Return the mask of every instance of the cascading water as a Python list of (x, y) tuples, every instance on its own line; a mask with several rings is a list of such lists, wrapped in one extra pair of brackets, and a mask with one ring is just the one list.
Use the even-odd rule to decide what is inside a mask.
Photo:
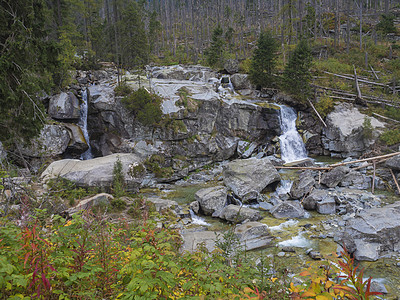
[(297, 115), (293, 108), (285, 106), (281, 106), (280, 113), (280, 120), (282, 132), (282, 135), (279, 137), (281, 150), (281, 156), (283, 160), (287, 163), (300, 160), (307, 158), (307, 153), (303, 141), (296, 128), (296, 123)]
[(87, 89), (83, 89), (85, 90), (82, 90), (82, 98), (83, 102), (80, 109), (80, 119), (78, 124), (82, 130), (85, 139), (88, 146), (89, 147), (87, 151), (82, 154), (80, 158), (81, 160), (85, 160), (92, 159), (93, 155), (91, 151), (91, 147), (87, 128), (88, 108), (88, 94)]

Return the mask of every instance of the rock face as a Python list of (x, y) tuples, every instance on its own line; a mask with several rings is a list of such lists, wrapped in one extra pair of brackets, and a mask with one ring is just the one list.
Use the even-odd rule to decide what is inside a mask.
[(42, 174), (42, 179), (46, 181), (52, 178), (61, 177), (73, 181), (77, 186), (84, 187), (102, 187), (107, 188), (111, 187), (113, 178), (113, 168), (118, 159), (122, 162), (122, 173), (124, 174), (127, 190), (136, 191), (142, 182), (143, 178), (132, 177), (128, 174), (130, 166), (134, 164), (140, 164), (141, 160), (136, 155), (132, 154), (120, 153), (88, 160), (64, 159), (51, 163)]
[(344, 243), (349, 251), (354, 254), (354, 257), (358, 260), (362, 260), (375, 261), (380, 257), (393, 251), (398, 252), (400, 251), (400, 202), (396, 202), (396, 203), (380, 208), (365, 210), (361, 212), (353, 218), (349, 219), (346, 223), (344, 230), (336, 236), (336, 241), (340, 243)]
[(323, 128), (324, 135), (322, 138), (323, 145), (326, 150), (330, 151), (332, 156), (346, 157), (350, 156), (357, 157), (366, 151), (375, 141), (379, 137), (379, 132), (375, 129), (383, 128), (385, 124), (374, 118), (370, 118), (372, 129), (373, 129), (372, 136), (367, 138), (364, 133), (364, 129), (363, 127), (364, 121), (367, 116), (359, 112), (358, 109), (347, 103), (343, 103), (336, 106), (334, 111), (329, 114), (326, 119), (327, 127)]
[(53, 119), (62, 120), (79, 120), (79, 101), (75, 95), (71, 92), (67, 93), (63, 92), (63, 93), (54, 96), (50, 99), (49, 106), (49, 111), (48, 109), (49, 114)]
[(252, 89), (252, 86), (247, 74), (233, 74), (231, 77), (231, 81), (235, 89), (236, 90)]
[(205, 215), (212, 215), (216, 212), (220, 211), (226, 206), (227, 202), (227, 189), (222, 186), (216, 186), (218, 187), (213, 187), (202, 189), (196, 192), (195, 197)]
[(67, 130), (64, 126), (58, 125), (45, 125), (41, 131), (39, 136), (33, 140), (29, 146), (25, 146), (21, 148), (22, 154), (31, 157), (52, 157), (63, 154), (67, 148), (70, 141), (70, 136)]
[(63, 125), (68, 129), (70, 136), (70, 141), (68, 145), (68, 151), (75, 154), (79, 155), (86, 151), (89, 148), (86, 140), (80, 127), (76, 124), (64, 123)]
[(250, 200), (254, 200), (259, 197), (259, 193), (266, 189), (270, 185), (280, 181), (280, 176), (270, 161), (266, 158), (259, 159), (255, 158), (240, 160), (234, 160), (226, 165), (223, 172), (224, 183), (234, 194), (245, 202)]
[(283, 201), (274, 206), (270, 211), (271, 213), (274, 217), (279, 219), (284, 218), (302, 218), (305, 216), (305, 212), (303, 208), (299, 202), (297, 201)]
[(238, 72), (239, 70), (239, 61), (235, 59), (229, 59), (225, 61), (224, 66), (224, 70), (229, 74), (233, 74)]
[(221, 212), (219, 217), (227, 221), (236, 223), (240, 223), (247, 219), (250, 221), (257, 221), (261, 219), (262, 219), (262, 217), (259, 212), (259, 211), (249, 208), (231, 204), (227, 206), (226, 206)]
[[(121, 103), (119, 98), (115, 96), (112, 88), (104, 86), (89, 86), (90, 101), (88, 127), (94, 156), (107, 155), (118, 152), (131, 152), (146, 156), (151, 152), (146, 150), (150, 148), (152, 153), (156, 153), (165, 157), (167, 167), (172, 167), (174, 171), (183, 174), (212, 162), (225, 160), (233, 156), (236, 152), (238, 141), (245, 139), (258, 144), (267, 144), (276, 136), (280, 134), (279, 111), (274, 107), (262, 107), (243, 101), (221, 101), (211, 85), (205, 82), (168, 80), (154, 80), (152, 87), (165, 98), (164, 104), (169, 114), (170, 121), (167, 125), (158, 127), (144, 126), (134, 119), (133, 115), (127, 112)], [(182, 88), (188, 89), (189, 93), (186, 106), (178, 106), (174, 104), (180, 99), (179, 92)], [(180, 164), (174, 164), (175, 157), (185, 157), (185, 162)]]

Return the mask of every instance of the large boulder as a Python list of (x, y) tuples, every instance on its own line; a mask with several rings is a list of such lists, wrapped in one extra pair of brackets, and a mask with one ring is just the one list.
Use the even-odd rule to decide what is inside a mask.
[(235, 160), (225, 165), (223, 173), (224, 183), (234, 194), (245, 202), (257, 199), (260, 193), (266, 189), (269, 186), (279, 182), (281, 178), (277, 171), (270, 161), (266, 158), (259, 159), (255, 158), (249, 158), (251, 159), (239, 160)]
[(235, 233), (238, 239), (240, 244), (244, 249), (248, 251), (265, 247), (270, 246), (274, 238), (270, 233), (269, 229), (267, 225), (259, 222), (247, 222), (243, 224), (237, 225), (235, 229)]
[(231, 76), (231, 81), (235, 89), (236, 90), (251, 89), (252, 87), (252, 86), (247, 74), (235, 74)]
[(74, 207), (67, 210), (68, 214), (71, 215), (78, 212), (83, 211), (94, 208), (103, 208), (109, 206), (111, 202), (114, 198), (112, 195), (106, 193), (102, 193), (82, 200)]
[(301, 218), (305, 217), (305, 211), (301, 205), (300, 202), (296, 201), (283, 201), (281, 202), (280, 202), (271, 209), (270, 212), (274, 217), (280, 219), (285, 218), (283, 219), (294, 218)]
[(132, 177), (133, 172), (130, 172), (132, 166), (138, 165), (142, 162), (137, 156), (133, 154), (120, 153), (88, 160), (67, 159), (56, 161), (50, 164), (42, 174), (42, 179), (46, 181), (52, 178), (62, 177), (73, 182), (78, 186), (83, 187), (102, 187), (106, 189), (112, 187), (114, 165), (119, 160), (122, 165), (122, 173), (124, 177), (127, 190), (133, 191), (137, 191), (143, 179), (143, 174), (136, 175), (139, 177)]
[(260, 213), (259, 211), (249, 208), (241, 206), (231, 204), (229, 205), (224, 207), (219, 216), (222, 219), (231, 222), (236, 223), (240, 223), (247, 219), (250, 221), (257, 221), (263, 218)]
[(181, 232), (183, 243), (181, 249), (183, 251), (194, 252), (198, 250), (202, 247), (205, 247), (211, 253), (215, 248), (215, 244), (217, 236), (217, 232), (211, 231), (206, 231), (188, 230), (186, 229)]
[(347, 103), (343, 103), (336, 106), (334, 111), (329, 114), (326, 119), (327, 127), (322, 128), (324, 135), (322, 138), (323, 145), (325, 149), (331, 152), (331, 155), (345, 157), (352, 156), (357, 157), (364, 153), (377, 139), (379, 135), (379, 129), (383, 129), (385, 125), (373, 117), (369, 118), (371, 122), (372, 132), (372, 136), (366, 136), (364, 128), (365, 123), (364, 122), (367, 116), (359, 112), (359, 110), (352, 105)]
[(385, 163), (386, 166), (394, 170), (399, 171), (400, 171), (400, 155), (398, 155), (393, 157), (392, 157), (388, 159)]
[(338, 185), (344, 178), (346, 174), (350, 172), (349, 168), (345, 166), (339, 166), (323, 174), (321, 178), (321, 184), (322, 184), (328, 187), (332, 188)]
[(31, 157), (52, 157), (60, 155), (64, 153), (68, 146), (70, 141), (70, 136), (68, 130), (64, 126), (60, 125), (45, 125), (41, 131), (39, 136), (33, 139), (29, 145), (22, 146), (21, 149), (22, 154)]
[(195, 197), (205, 215), (212, 215), (216, 212), (220, 211), (226, 206), (227, 202), (227, 191), (226, 187), (220, 186), (205, 188), (200, 190), (196, 192)]
[(61, 120), (78, 120), (80, 115), (79, 106), (79, 101), (73, 93), (69, 92), (67, 93), (63, 92), (50, 98), (48, 114), (54, 119)]
[(317, 210), (319, 213), (324, 214), (334, 214), (336, 211), (336, 200), (335, 202), (336, 195), (335, 193), (330, 191), (318, 189), (314, 189), (303, 201), (303, 207), (308, 210)]
[(233, 74), (238, 72), (239, 70), (239, 61), (235, 59), (227, 59), (224, 63), (224, 70), (229, 74)]
[(374, 261), (387, 254), (393, 252), (400, 252), (400, 202), (395, 203), (381, 208), (375, 208), (362, 211), (354, 217), (346, 221), (345, 228), (335, 238), (336, 241), (344, 244), (350, 253), (353, 253), (356, 260), (363, 260)]
[(300, 174), (299, 179), (294, 182), (290, 190), (290, 194), (293, 199), (300, 199), (305, 195), (309, 193), (310, 193), (316, 182), (310, 170), (309, 170), (302, 172), (301, 175)]

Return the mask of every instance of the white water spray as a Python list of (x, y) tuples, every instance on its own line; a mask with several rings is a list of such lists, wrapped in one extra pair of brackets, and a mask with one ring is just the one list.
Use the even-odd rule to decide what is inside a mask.
[(81, 160), (85, 160), (92, 159), (93, 155), (91, 151), (91, 147), (87, 128), (88, 108), (88, 94), (87, 89), (83, 90), (82, 91), (82, 98), (83, 102), (80, 109), (80, 119), (78, 124), (82, 130), (85, 139), (88, 146), (89, 147), (87, 151), (82, 154), (80, 158)]
[(303, 142), (301, 137), (297, 131), (296, 126), (296, 122), (297, 116), (296, 112), (292, 108), (285, 106), (281, 106), (280, 113), (280, 119), (282, 134), (279, 138), (280, 141), (281, 153), (282, 158), (286, 163), (301, 160), (307, 158), (307, 153)]

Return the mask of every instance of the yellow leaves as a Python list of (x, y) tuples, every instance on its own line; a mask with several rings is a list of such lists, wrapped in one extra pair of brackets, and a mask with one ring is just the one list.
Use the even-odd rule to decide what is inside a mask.
[(270, 279), (274, 284), (275, 282), (278, 278), (274, 277), (273, 277)]
[(316, 298), (316, 300), (331, 300), (332, 298), (333, 297), (329, 298), (327, 296), (323, 295), (317, 295)]
[(304, 271), (299, 274), (299, 275), (304, 277), (305, 276), (309, 276), (312, 274), (307, 270)]

